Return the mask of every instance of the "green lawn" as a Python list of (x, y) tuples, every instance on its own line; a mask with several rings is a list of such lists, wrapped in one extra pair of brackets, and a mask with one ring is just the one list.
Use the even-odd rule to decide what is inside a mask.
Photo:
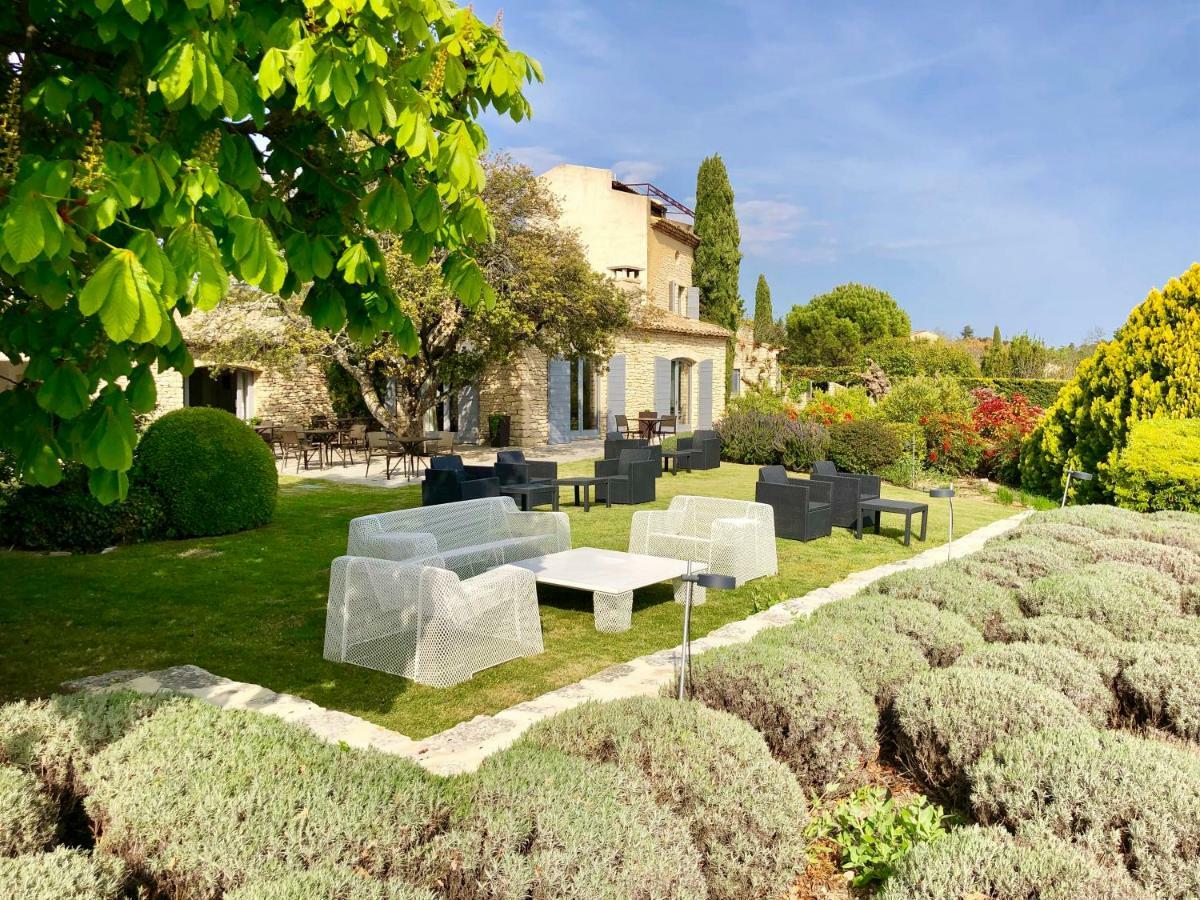
[[(490, 713), (580, 679), (611, 664), (676, 644), (681, 617), (668, 584), (637, 592), (631, 631), (614, 636), (593, 629), (589, 594), (547, 590), (539, 595), (546, 653), (490, 669), (451, 689), (427, 688), (390, 675), (324, 661), (322, 648), (329, 561), (345, 550), (347, 523), (354, 516), (418, 504), (417, 488), (388, 489), (341, 486), (322, 481), (284, 478), (275, 522), (268, 528), (225, 537), (129, 546), (107, 555), (58, 557), (0, 552), (0, 701), (54, 692), (64, 680), (125, 668), (153, 669), (190, 662), (220, 675), (295, 694), (419, 738), (475, 716)], [(752, 613), (757, 607), (831, 583), (850, 573), (904, 557), (944, 541), (947, 523), (944, 504), (933, 503), (928, 542), (909, 551), (897, 540), (899, 517), (885, 517), (883, 534), (855, 541), (851, 533), (837, 528), (831, 538), (805, 544), (779, 540), (780, 575), (730, 592), (713, 592), (694, 618), (696, 636)], [(665, 506), (676, 493), (753, 498), (754, 467), (724, 464), (720, 470), (660, 479), (656, 506)], [(587, 514), (570, 506), (573, 544), (626, 550), (632, 507), (600, 507)], [(959, 535), (1014, 512), (987, 500), (964, 499), (955, 504)], [(562, 466), (563, 474), (590, 471), (590, 462)], [(888, 486), (886, 496), (918, 497), (909, 491)]]

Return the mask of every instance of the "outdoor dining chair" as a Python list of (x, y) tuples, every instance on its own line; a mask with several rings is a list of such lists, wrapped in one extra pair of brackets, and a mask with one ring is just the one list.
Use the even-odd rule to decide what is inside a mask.
[(282, 429), (274, 431), (281, 448), (283, 466), (286, 466), (289, 459), (294, 458), (296, 462), (296, 469), (298, 473), (302, 462), (306, 471), (310, 468), (310, 461), (313, 455), (317, 457), (319, 469), (323, 458), (321, 445), (310, 441), (300, 430), (288, 429)]
[(385, 479), (390, 480), (393, 468), (392, 463), (394, 459), (403, 463), (405, 458), (405, 452), (402, 447), (396, 444), (393, 438), (385, 432), (366, 432), (366, 468), (365, 475), (369, 475), (370, 467), (372, 459), (383, 458), (385, 466)]
[(636, 437), (636, 433), (637, 429), (630, 425), (628, 417), (624, 415), (615, 415), (616, 430), (622, 437), (627, 438)]

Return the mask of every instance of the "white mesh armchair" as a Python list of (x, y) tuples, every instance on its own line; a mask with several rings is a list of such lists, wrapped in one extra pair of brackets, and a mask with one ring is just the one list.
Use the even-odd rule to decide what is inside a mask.
[(709, 572), (732, 576), (739, 585), (756, 578), (776, 574), (778, 569), (773, 512), (770, 506), (756, 502), (696, 496), (675, 496), (667, 510), (636, 511), (631, 525), (629, 552), (704, 563)]
[(472, 577), (504, 564), (569, 549), (571, 545), (569, 520), (564, 512), (520, 512), (511, 497), (489, 497), (359, 517), (350, 522), (347, 555), (428, 564), (448, 569), (462, 577)]
[(445, 687), (467, 680), (479, 671), (524, 656), (543, 652), (534, 573), (511, 566), (500, 566), (484, 574), (463, 580), (446, 568), (343, 555), (332, 563), (323, 657), (401, 676), (425, 685)]

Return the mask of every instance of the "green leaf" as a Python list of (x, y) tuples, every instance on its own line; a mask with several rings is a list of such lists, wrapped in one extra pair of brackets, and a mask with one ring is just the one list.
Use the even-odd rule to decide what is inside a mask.
[(126, 388), (126, 395), (133, 412), (144, 414), (154, 410), (157, 400), (156, 383), (149, 365), (141, 365), (134, 369), (129, 378)]
[(158, 88), (170, 106), (174, 106), (185, 97), (191, 85), (194, 68), (194, 51), (190, 39), (185, 36), (180, 38), (169, 47), (152, 73)]
[(149, 0), (121, 0), (125, 9), (132, 18), (140, 24), (144, 24), (149, 19), (150, 11), (150, 7)]
[(228, 292), (229, 277), (221, 261), (220, 254), (214, 237), (209, 228), (194, 222), (178, 226), (172, 233), (166, 244), (167, 254), (175, 268), (181, 283), (186, 286), (186, 296), (189, 302), (204, 310), (213, 309)]
[(52, 487), (56, 485), (62, 480), (63, 474), (58, 457), (50, 446), (43, 444), (25, 458), (22, 470), (22, 476), (24, 480), (30, 483), (46, 487)]
[(427, 184), (418, 195), (416, 203), (416, 218), (421, 230), (427, 233), (432, 233), (440, 227), (442, 213), (441, 202), (436, 189), (433, 184)]
[(302, 312), (310, 318), (316, 327), (335, 332), (341, 329), (346, 322), (346, 309), (344, 299), (331, 282), (318, 282), (309, 289), (302, 306)]
[(270, 48), (264, 54), (258, 71), (258, 83), (259, 93), (262, 98), (266, 99), (275, 93), (284, 83), (284, 71), (286, 58), (282, 50), (278, 48)]
[(103, 505), (108, 505), (125, 499), (128, 492), (128, 477), (124, 471), (111, 471), (107, 469), (92, 469), (89, 473), (89, 488), (93, 496)]
[(45, 232), (41, 210), (38, 209), (38, 203), (45, 204), (45, 201), (34, 197), (27, 197), (9, 208), (5, 221), (3, 238), (5, 247), (16, 263), (23, 265), (30, 262), (41, 253), (45, 245)]
[(376, 187), (366, 198), (363, 205), (368, 225), (378, 230), (397, 232), (407, 231), (412, 226), (413, 216), (407, 193), (402, 183), (392, 176), (383, 177)]
[(37, 392), (37, 403), (43, 409), (63, 419), (73, 419), (89, 406), (90, 398), (88, 380), (73, 363), (65, 362), (56, 367), (52, 373), (43, 381)]
[(98, 313), (106, 332), (113, 341), (133, 340), (143, 342), (151, 340), (161, 328), (162, 305), (150, 288), (144, 267), (134, 252), (127, 249), (114, 249), (106, 258), (87, 281), (79, 296), (79, 309), (85, 316)]
[(342, 274), (345, 281), (352, 284), (369, 284), (372, 279), (372, 263), (369, 253), (362, 242), (355, 242), (344, 251), (338, 260), (337, 267)]

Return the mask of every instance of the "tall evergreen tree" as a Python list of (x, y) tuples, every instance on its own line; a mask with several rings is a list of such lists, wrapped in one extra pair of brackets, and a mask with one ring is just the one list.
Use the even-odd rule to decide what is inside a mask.
[(757, 343), (766, 343), (774, 341), (775, 329), (775, 322), (769, 286), (764, 275), (760, 274), (757, 282), (755, 296), (754, 338)]
[(992, 347), (997, 350), (1002, 349), (1002, 340), (1000, 327), (996, 324), (994, 327), (992, 339)]
[[(698, 170), (694, 227), (701, 242), (696, 251), (693, 267), (693, 283), (701, 289), (700, 318), (735, 332), (744, 314), (739, 293), (740, 233), (734, 206), (734, 194), (724, 163), (718, 154), (703, 160)], [(733, 363), (733, 342), (731, 338), (726, 352), (725, 395), (729, 395)]]

